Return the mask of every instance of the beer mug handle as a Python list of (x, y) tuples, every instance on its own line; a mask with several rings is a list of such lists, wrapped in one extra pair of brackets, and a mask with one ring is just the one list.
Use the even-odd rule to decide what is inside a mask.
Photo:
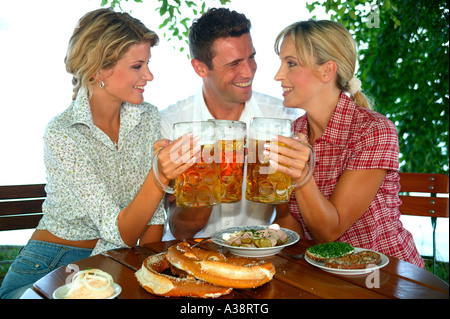
[(153, 176), (155, 180), (157, 185), (165, 192), (170, 194), (174, 194), (175, 192), (176, 191), (172, 188), (162, 183), (159, 175), (158, 164), (158, 156), (159, 152), (164, 148), (157, 149), (154, 153), (152, 160), (152, 168)]
[(309, 164), (309, 169), (307, 174), (304, 179), (299, 182), (293, 184), (294, 189), (303, 185), (309, 180), (313, 173), (315, 165), (315, 152), (313, 147), (308, 143), (301, 143), (304, 145), (309, 147), (311, 151), (310, 155)]

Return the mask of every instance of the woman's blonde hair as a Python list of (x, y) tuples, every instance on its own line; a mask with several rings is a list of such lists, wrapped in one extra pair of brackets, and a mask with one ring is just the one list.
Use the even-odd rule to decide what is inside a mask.
[(73, 99), (77, 96), (80, 87), (87, 87), (89, 91), (95, 80), (95, 76), (98, 71), (102, 69), (111, 69), (126, 53), (129, 49), (131, 45), (149, 41), (152, 47), (158, 44), (159, 39), (156, 33), (148, 29), (143, 23), (126, 13), (122, 13), (116, 12), (110, 9), (99, 9), (89, 12), (80, 19), (70, 39), (68, 48), (65, 59), (66, 69), (73, 77), (74, 92)]
[[(357, 56), (356, 44), (348, 30), (339, 23), (327, 20), (310, 20), (293, 23), (283, 30), (277, 37), (275, 43), (275, 51), (279, 55), (282, 42), (286, 37), (290, 36), (294, 42), (299, 60), (302, 64), (310, 68), (311, 56), (317, 65), (321, 65), (329, 61), (334, 61), (337, 65), (337, 84), (340, 89), (347, 92), (351, 91), (349, 85), (350, 80), (353, 78), (355, 71)], [(370, 109), (370, 104), (368, 99), (359, 89), (356, 93), (351, 94), (351, 98), (356, 104)]]

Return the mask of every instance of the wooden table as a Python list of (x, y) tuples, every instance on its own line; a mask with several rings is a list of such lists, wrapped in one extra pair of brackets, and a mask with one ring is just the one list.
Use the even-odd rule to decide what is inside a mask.
[[(245, 299), (249, 300), (260, 299), (425, 299), (449, 299), (449, 285), (429, 272), (406, 262), (390, 257), (388, 265), (380, 269), (376, 277), (371, 274), (346, 276), (328, 273), (307, 263), (304, 259), (296, 260), (286, 256), (283, 252), (294, 254), (301, 253), (314, 243), (304, 240), (298, 242), (286, 248), (278, 255), (263, 258), (276, 266), (276, 273), (272, 281), (260, 287), (253, 289), (234, 289), (232, 293), (219, 299)], [(111, 274), (115, 282), (122, 287), (122, 291), (118, 299), (172, 299), (155, 296), (142, 289), (133, 274), (140, 268), (143, 261), (149, 255), (165, 251), (177, 241), (153, 243), (144, 247), (139, 246), (129, 249), (121, 249), (109, 251), (102, 255), (93, 256), (76, 262), (74, 268), (81, 270), (89, 268), (99, 268)], [(65, 283), (67, 278), (74, 275), (74, 271), (62, 266), (35, 283), (34, 290), (44, 298), (51, 299), (54, 290)], [(223, 249), (211, 242), (206, 242), (200, 246), (210, 249)], [(185, 302), (195, 300), (190, 298), (181, 298)], [(191, 244), (196, 243), (192, 240), (188, 240)]]

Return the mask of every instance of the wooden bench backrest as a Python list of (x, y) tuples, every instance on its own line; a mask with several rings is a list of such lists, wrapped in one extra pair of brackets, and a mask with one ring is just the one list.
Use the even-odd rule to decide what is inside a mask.
[[(402, 204), (400, 208), (401, 213), (405, 215), (409, 215), (435, 217), (449, 217), (449, 198), (437, 197), (432, 197), (436, 194), (449, 194), (449, 177), (444, 174), (412, 173), (400, 173), (401, 195)], [(35, 228), (42, 216), (42, 204), (46, 196), (45, 184), (26, 185), (0, 186), (0, 231)], [(418, 196), (403, 193), (424, 193)]]
[(0, 231), (35, 228), (42, 217), (42, 204), (46, 196), (45, 188), (45, 184), (34, 184), (30, 185), (0, 186)]
[[(433, 197), (437, 194), (449, 194), (449, 177), (444, 174), (414, 173), (399, 173), (400, 175), (401, 193), (400, 198), (403, 202), (400, 208), (401, 213), (405, 215), (409, 215), (435, 217), (449, 217), (449, 198), (437, 197)], [(403, 192), (423, 193), (421, 196), (413, 194), (403, 194)]]

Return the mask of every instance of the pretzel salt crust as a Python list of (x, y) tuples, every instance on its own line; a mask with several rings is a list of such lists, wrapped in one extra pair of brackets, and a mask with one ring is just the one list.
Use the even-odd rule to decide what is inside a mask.
[(237, 288), (254, 288), (262, 285), (271, 280), (275, 272), (275, 268), (272, 263), (254, 259), (246, 258), (228, 258), (218, 252), (205, 250), (198, 248), (193, 248), (186, 242), (182, 242), (168, 248), (167, 260), (174, 266), (188, 273), (196, 278), (218, 286)]
[(160, 253), (162, 254), (152, 255), (145, 259), (140, 270), (135, 273), (135, 275), (139, 283), (144, 289), (153, 294), (161, 296), (174, 297), (188, 297), (211, 298), (216, 298), (231, 292), (233, 288), (218, 287), (195, 279), (191, 277), (179, 278), (163, 274), (161, 273), (171, 266), (166, 257), (166, 253)]

